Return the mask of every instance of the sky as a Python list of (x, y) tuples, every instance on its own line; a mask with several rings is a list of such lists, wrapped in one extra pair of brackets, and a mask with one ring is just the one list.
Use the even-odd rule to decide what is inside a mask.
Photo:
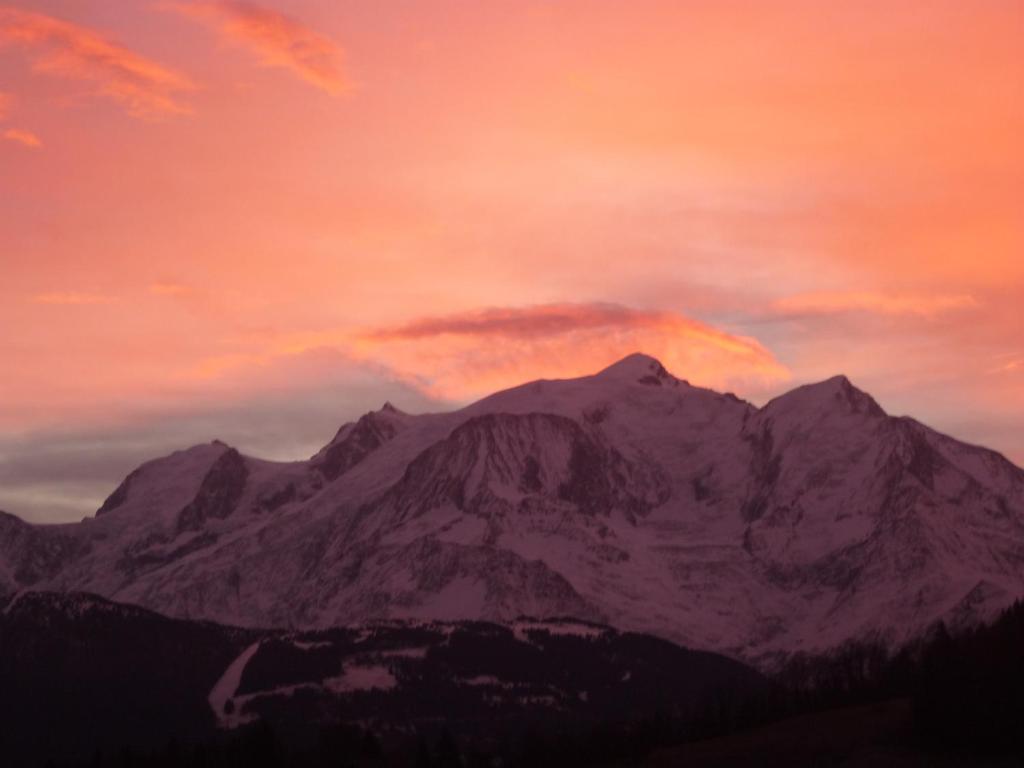
[(388, 401), (411, 412), (448, 409), (522, 381), (589, 374), (636, 350), (656, 356), (677, 376), (761, 403), (793, 386), (843, 373), (893, 414), (907, 414), (960, 439), (992, 447), (1024, 466), (1024, 114), (1024, 0), (864, 0), (854, 3), (740, 0), (412, 1), (0, 0), (0, 508), (38, 522), (71, 521), (90, 514), (133, 466), (177, 448), (218, 438), (267, 459), (304, 459), (330, 438), (341, 424)]

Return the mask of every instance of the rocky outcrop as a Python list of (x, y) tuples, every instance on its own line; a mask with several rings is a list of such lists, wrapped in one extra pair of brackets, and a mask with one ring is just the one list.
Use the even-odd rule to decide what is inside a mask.
[(13, 515), (0, 511), (0, 594), (11, 594), (18, 589), (35, 584), (55, 576), (70, 562), (87, 551), (88, 543), (71, 533), (64, 527), (40, 527), (29, 525)]
[(497, 512), (512, 512), (530, 499), (541, 498), (553, 504), (568, 504), (578, 515), (601, 516), (616, 510), (630, 516), (642, 515), (668, 500), (671, 492), (667, 478), (655, 465), (639, 460), (628, 460), (595, 429), (588, 430), (572, 419), (553, 414), (535, 413), (520, 415), (499, 413), (471, 418), (453, 431), (448, 437), (426, 450), (410, 463), (400, 481), (374, 507), (394, 510), (395, 523), (448, 505), (465, 513), (487, 517)]
[(182, 509), (178, 517), (177, 528), (178, 532), (200, 529), (208, 519), (224, 519), (234, 512), (244, 492), (249, 473), (245, 460), (236, 449), (231, 448), (224, 452), (206, 474), (194, 499)]
[(328, 482), (332, 482), (365, 459), (370, 454), (395, 437), (402, 428), (401, 414), (389, 402), (379, 411), (366, 414), (355, 423), (346, 425), (341, 428), (334, 440), (312, 459), (311, 467)]
[(108, 496), (96, 513), (97, 517), (110, 512), (120, 507), (127, 501), (131, 484), (138, 478), (140, 471), (136, 470), (129, 474), (115, 490), (115, 491)]

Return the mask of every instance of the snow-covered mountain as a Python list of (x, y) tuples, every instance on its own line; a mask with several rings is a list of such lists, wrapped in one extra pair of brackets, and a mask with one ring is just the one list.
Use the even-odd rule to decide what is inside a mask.
[(985, 620), (1024, 592), (1024, 472), (992, 451), (960, 443), (907, 418), (890, 416), (843, 376), (798, 388), (758, 408), (733, 396), (691, 386), (648, 357), (635, 354), (588, 378), (527, 383), (451, 413), (410, 415), (388, 405), (347, 425), (309, 462), (275, 463), (248, 457), (217, 441), (144, 464), (127, 477), (93, 518), (74, 525), (34, 526), (0, 514), (0, 599), (21, 589), (87, 591), (180, 617), (204, 618), (246, 626), (318, 628), (386, 618), (445, 620), (571, 616), (658, 635), (691, 647), (717, 650), (760, 663), (793, 651), (822, 651), (851, 638), (909, 639), (940, 618), (957, 624)]

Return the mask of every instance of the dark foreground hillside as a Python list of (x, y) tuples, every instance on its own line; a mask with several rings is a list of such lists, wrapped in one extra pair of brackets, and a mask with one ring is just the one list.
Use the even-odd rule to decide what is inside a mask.
[(1024, 766), (1024, 604), (1018, 602), (1004, 612), (995, 623), (951, 634), (943, 624), (936, 627), (927, 638), (891, 656), (883, 647), (868, 645), (848, 646), (828, 658), (794, 658), (777, 676), (763, 724), (708, 739), (654, 749), (641, 764), (652, 767), (683, 765), (694, 768), (762, 768), (801, 765), (858, 767), (863, 766)]
[(1011, 756), (959, 752), (941, 748), (926, 749), (915, 740), (913, 703), (908, 699), (892, 699), (882, 702), (807, 713), (726, 736), (656, 750), (639, 764), (652, 768), (683, 766), (687, 768), (787, 768), (791, 766), (841, 766), (845, 768), (907, 768), (926, 765), (936, 768), (953, 768), (1019, 766), (1021, 761)]
[(721, 655), (688, 650), (659, 639), (575, 621), (519, 621), (507, 626), (481, 622), (384, 624), (310, 632), (240, 630), (210, 623), (179, 620), (83, 594), (25, 593), (0, 612), (0, 754), (8, 765), (36, 765), (51, 760), (64, 764), (203, 764), (334, 765), (375, 755), (402, 764), (421, 752), (463, 745), (487, 756), (554, 749), (551, 739), (579, 751), (608, 723), (607, 743), (592, 758), (620, 754), (648, 741), (631, 735), (634, 721), (692, 722), (708, 709), (765, 696), (771, 685), (761, 674)]
[(992, 625), (952, 634), (940, 625), (924, 640), (893, 655), (880, 646), (850, 645), (826, 658), (795, 657), (771, 680), (723, 656), (689, 651), (661, 640), (574, 621), (488, 623), (395, 623), (304, 633), (244, 630), (173, 619), (89, 596), (28, 593), (0, 613), (0, 753), (5, 766), (323, 766), (537, 766), (586, 765), (713, 766), (1024, 765), (1024, 607), (1015, 604)]

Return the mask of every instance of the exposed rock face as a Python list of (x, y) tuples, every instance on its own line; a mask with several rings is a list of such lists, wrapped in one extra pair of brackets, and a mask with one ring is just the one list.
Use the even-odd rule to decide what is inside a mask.
[(354, 424), (346, 425), (340, 429), (335, 439), (318, 454), (312, 461), (313, 468), (321, 474), (326, 481), (331, 482), (361, 462), (370, 454), (396, 436), (403, 426), (403, 422), (398, 411), (389, 403), (379, 412), (365, 414)]
[(42, 528), (30, 525), (7, 513), (0, 511), (0, 597), (14, 594), (22, 585), (38, 583), (53, 577), (70, 561), (81, 554), (88, 544), (68, 531), (66, 527)]
[(628, 461), (596, 431), (588, 432), (575, 420), (559, 415), (534, 413), (522, 415), (499, 413), (473, 417), (458, 427), (447, 437), (422, 453), (408, 465), (401, 480), (380, 500), (375, 500), (369, 506), (395, 510), (396, 522), (449, 506), (461, 512), (494, 519), (513, 514), (516, 509), (544, 504), (571, 508), (574, 513), (591, 516), (608, 516), (614, 509), (630, 515), (643, 514), (669, 499), (669, 483), (655, 465)]
[(820, 651), (851, 638), (909, 639), (940, 618), (963, 624), (986, 619), (1024, 592), (1024, 471), (989, 450), (960, 443), (907, 418), (893, 418), (843, 376), (796, 389), (759, 408), (734, 397), (694, 387), (668, 373), (658, 362), (638, 354), (586, 379), (534, 382), (496, 394), (454, 413), (411, 416), (388, 406), (341, 428), (334, 440), (308, 462), (277, 464), (246, 457), (220, 443), (199, 446), (144, 464), (114, 492), (97, 517), (72, 526), (39, 527), (0, 515), (0, 597), (28, 586), (58, 590), (87, 590), (168, 613), (253, 626), (319, 627), (389, 617), (512, 620), (519, 616), (574, 616), (602, 621), (765, 663), (791, 651)]
[(121, 506), (128, 500), (129, 488), (139, 475), (139, 470), (135, 470), (129, 474), (108, 498), (103, 503), (96, 513), (97, 518)]
[(203, 480), (196, 497), (183, 508), (178, 517), (177, 532), (200, 530), (208, 519), (224, 519), (234, 512), (243, 494), (249, 473), (246, 463), (237, 450), (232, 448), (225, 451), (209, 470)]

